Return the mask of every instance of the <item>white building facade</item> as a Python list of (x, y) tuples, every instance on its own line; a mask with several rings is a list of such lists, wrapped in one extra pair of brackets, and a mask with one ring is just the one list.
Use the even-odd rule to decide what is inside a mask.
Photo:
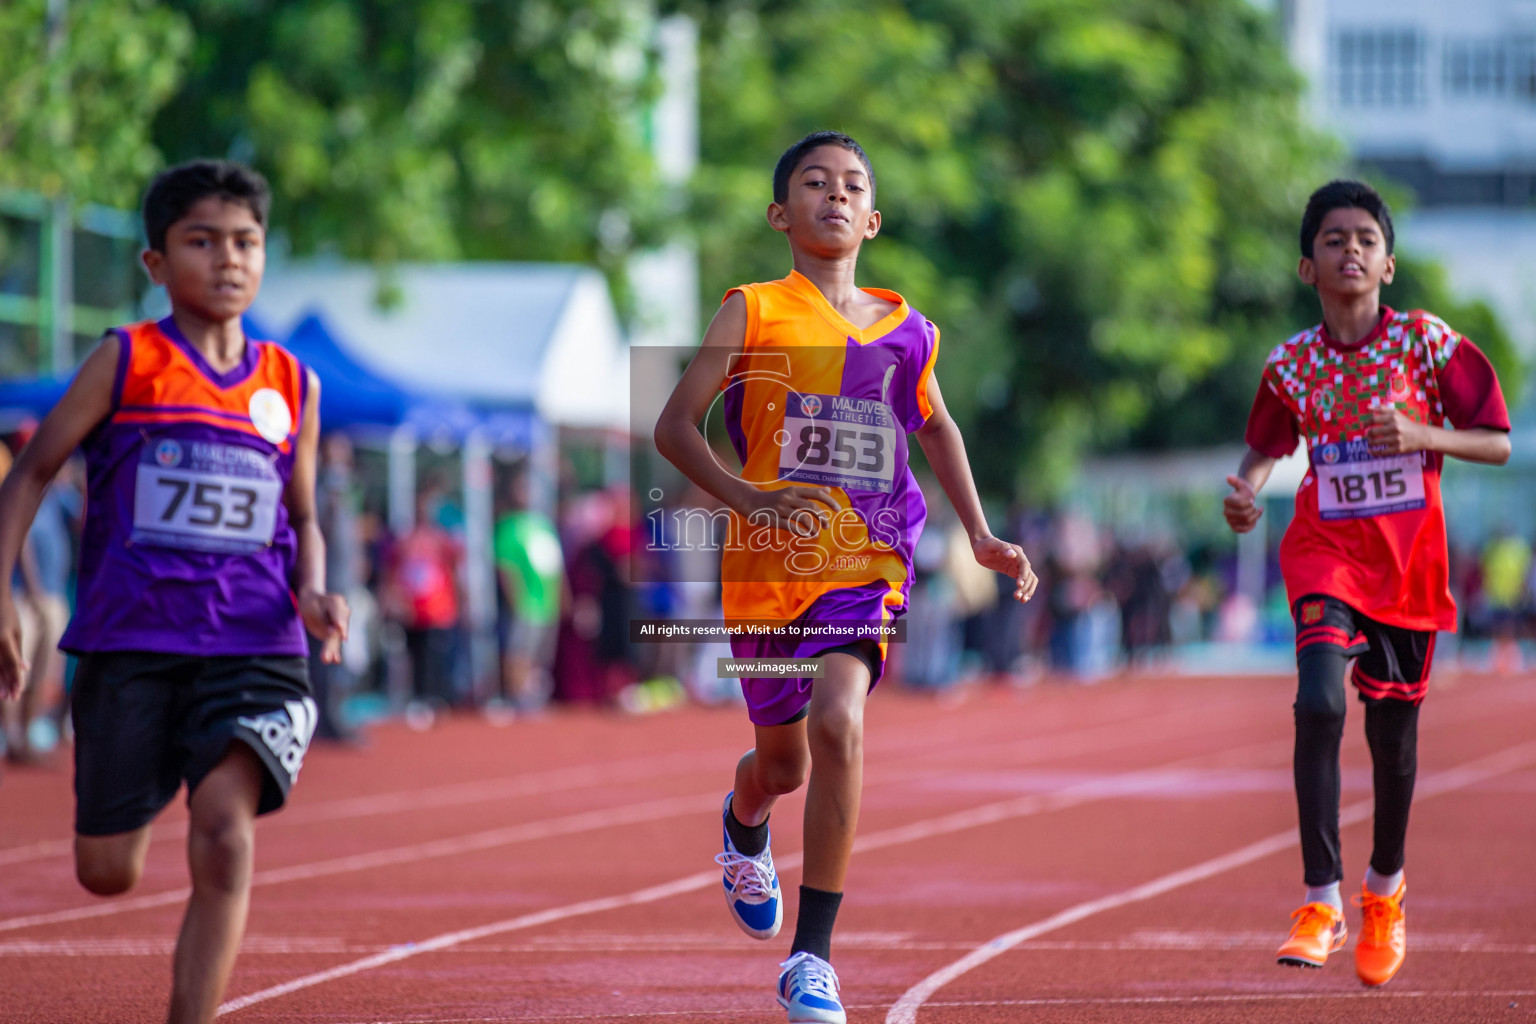
[(1293, 61), (1310, 82), (1309, 105), (1317, 124), (1343, 137), (1368, 175), (1389, 177), (1415, 192), (1418, 208), (1402, 218), (1398, 234), (1405, 248), (1441, 259), (1457, 292), (1490, 301), (1528, 356), (1536, 351), (1536, 0), (1276, 0)]

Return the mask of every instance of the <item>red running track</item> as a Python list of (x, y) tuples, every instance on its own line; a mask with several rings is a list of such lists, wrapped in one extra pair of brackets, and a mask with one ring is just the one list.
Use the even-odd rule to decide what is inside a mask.
[[(860, 1024), (980, 1024), (994, 1022), (1522, 1021), (1536, 1018), (1536, 680), (1441, 675), (1422, 716), (1420, 787), (1409, 844), (1409, 961), (1395, 981), (1373, 992), (1357, 984), (1347, 950), (1320, 972), (1277, 968), (1272, 955), (1301, 896), (1289, 766), (1290, 680), (1139, 679), (1096, 686), (982, 690), (943, 700), (881, 690), (869, 704), (861, 837), (833, 950), (851, 1020)], [(740, 934), (726, 915), (711, 857), (718, 851), (718, 806), (751, 731), (742, 711), (690, 709), (640, 719), (573, 712), (499, 728), (466, 717), (424, 735), (380, 727), (366, 751), (313, 750), (289, 809), (261, 821), (251, 921), (222, 1019), (240, 1023), (782, 1021), (771, 987), (790, 935), (762, 944)], [(0, 787), (0, 1019), (7, 1022), (160, 1021), (186, 882), (183, 808), (171, 808), (159, 823), (145, 878), (135, 893), (109, 901), (89, 897), (71, 879), (69, 772), (10, 771)], [(1369, 852), (1369, 763), (1353, 707), (1344, 752), (1346, 884), (1357, 884)], [(775, 846), (792, 914), (801, 843), (800, 798), (789, 797), (774, 816)]]

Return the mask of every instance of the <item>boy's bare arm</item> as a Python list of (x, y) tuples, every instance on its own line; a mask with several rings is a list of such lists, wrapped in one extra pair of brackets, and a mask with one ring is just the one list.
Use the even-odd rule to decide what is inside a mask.
[(1236, 474), (1228, 477), (1226, 482), (1234, 489), (1224, 500), (1223, 511), (1229, 526), (1236, 533), (1245, 533), (1254, 528), (1264, 511), (1256, 505), (1257, 493), (1267, 481), (1277, 460), (1250, 447), (1243, 458)]
[(342, 643), (348, 632), (350, 613), (344, 596), (326, 593), (325, 562), (325, 542), (316, 517), (315, 483), (319, 428), (320, 383), (313, 371), (308, 372), (308, 396), (295, 448), (294, 464), (284, 499), (297, 542), (297, 553), (291, 585), (297, 598), (299, 612), (309, 632), (323, 642), (321, 657), (326, 664), (340, 663)]
[(1394, 408), (1383, 407), (1373, 410), (1373, 423), (1366, 433), (1373, 455), (1403, 454), (1419, 451), (1432, 451), (1473, 462), (1496, 465), (1506, 464), (1511, 452), (1510, 439), (1504, 431), (1487, 428), (1473, 428), (1452, 430), (1420, 423), (1404, 415)]
[(932, 411), (926, 422), (914, 433), (969, 538), (978, 563), (1016, 579), (1015, 598), (1026, 602), (1033, 594), (1038, 581), (1022, 548), (994, 537), (988, 526), (974, 482), (960, 431), (948, 413), (935, 375), (929, 375), (927, 394)]
[(838, 508), (828, 488), (797, 485), (765, 492), (726, 469), (713, 453), (698, 426), (731, 369), (731, 359), (744, 349), (747, 323), (746, 301), (739, 292), (730, 296), (712, 320), (701, 345), (679, 381), (659, 417), (653, 434), (657, 449), (691, 481), (739, 514), (747, 515), (756, 510), (769, 509), (779, 514), (779, 523), (787, 523), (798, 513), (797, 532), (812, 536), (829, 522), (829, 512)]
[(25, 667), (21, 653), (20, 628), (11, 591), (11, 579), (45, 489), (71, 454), (97, 425), (111, 413), (113, 390), (121, 347), (116, 335), (109, 335), (87, 359), (57, 405), (46, 417), (0, 486), (0, 699), (17, 697), (25, 680)]

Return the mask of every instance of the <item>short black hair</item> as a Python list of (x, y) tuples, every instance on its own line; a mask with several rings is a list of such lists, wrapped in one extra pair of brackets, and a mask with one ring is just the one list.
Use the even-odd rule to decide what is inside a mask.
[(156, 176), (145, 195), (142, 212), (147, 243), (152, 250), (164, 251), (168, 229), (187, 214), (196, 203), (211, 196), (230, 202), (242, 203), (248, 207), (259, 225), (266, 228), (271, 199), (268, 183), (259, 172), (237, 163), (219, 160), (196, 160), (169, 168)]
[(858, 142), (845, 133), (831, 130), (823, 130), (810, 133), (787, 149), (777, 162), (773, 176), (773, 201), (781, 204), (787, 201), (790, 179), (807, 153), (822, 146), (836, 146), (855, 154), (863, 165), (870, 181), (871, 201), (875, 195), (875, 175), (869, 158)]
[(1301, 256), (1310, 259), (1314, 257), (1314, 242), (1325, 216), (1334, 209), (1357, 208), (1369, 213), (1379, 224), (1383, 232), (1388, 255), (1392, 254), (1394, 246), (1394, 230), (1389, 206), (1377, 191), (1368, 184), (1354, 180), (1337, 179), (1317, 189), (1310, 197), (1303, 216), (1300, 233)]

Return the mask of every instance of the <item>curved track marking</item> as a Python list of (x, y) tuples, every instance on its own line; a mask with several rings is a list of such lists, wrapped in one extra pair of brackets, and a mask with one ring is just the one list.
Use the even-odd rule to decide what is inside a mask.
[[(1419, 990), (1379, 990), (1294, 993), (1290, 992), (1228, 993), (1217, 995), (1123, 997), (953, 1001), (933, 1002), (931, 1006), (965, 1009), (1024, 1007), (1160, 1006), (1190, 1004), (1223, 1004), (1357, 1000), (1429, 1000), (1504, 999), (1536, 996), (1536, 989), (1421, 991)], [(419, 1017), (390, 1019), (370, 1018), (345, 1024), (538, 1024), (542, 1022), (674, 1018), (719, 1018), (729, 1020), (763, 1017), (782, 1017), (784, 1010), (773, 1008), (654, 1010), (633, 1013), (541, 1014), (533, 1016)], [(849, 1011), (880, 1010), (880, 1004), (845, 1004)]]
[[(388, 866), (601, 828), (609, 825), (636, 823), (667, 816), (693, 813), (706, 802), (713, 810), (722, 798), (718, 790), (711, 794), (655, 801), (629, 808), (591, 812), (367, 853), (255, 872), (252, 887)], [(1015, 739), (989, 747), (967, 747), (966, 756), (993, 750), (1015, 752), (1011, 766), (1126, 746), (1124, 727), (1134, 723), (1138, 736), (1148, 736), (1148, 726), (1164, 718), (1187, 723), (1189, 715), (1177, 711), (1150, 719), (1126, 720), (1053, 735)], [(189, 887), (0, 920), (0, 932), (158, 908), (180, 902), (190, 895)], [(888, 765), (874, 765), (866, 770), (866, 789), (946, 774), (929, 768), (889, 770)], [(319, 808), (356, 803), (371, 807), (387, 799), (387, 795), (313, 805)], [(634, 759), (593, 769), (605, 774), (622, 765), (664, 759)], [(425, 793), (487, 785), (482, 782), (415, 792)], [(403, 804), (368, 813), (385, 813), (409, 809)], [(1230, 753), (1250, 753), (1267, 748), (1241, 747)], [(185, 836), (185, 822), (177, 822), (176, 834)], [(1148, 740), (1160, 742), (1171, 734), (1164, 732)], [(1230, 708), (1240, 708), (1251, 701), (1232, 701)], [(1031, 744), (1025, 751), (1016, 751), (1021, 742)], [(903, 756), (898, 763), (907, 764), (911, 758)], [(1105, 784), (1093, 781), (1078, 786)]]
[[(965, 830), (1106, 799), (1134, 795), (1166, 787), (1179, 769), (1201, 761), (1253, 754), (1254, 747), (1248, 745), (1182, 759), (1154, 768), (1114, 774), (1066, 786), (1057, 790), (1004, 800), (872, 833), (855, 839), (853, 853), (861, 853), (950, 834)], [(573, 903), (393, 947), (386, 951), (231, 1000), (219, 1008), (220, 1015), (268, 1000), (423, 954), (441, 951), (463, 943), (577, 917), (654, 902), (719, 884), (720, 872), (712, 869), (624, 894)], [(803, 851), (775, 858), (780, 873), (798, 868), (803, 863)]]
[[(665, 814), (693, 814), (706, 803), (713, 809), (720, 799), (718, 792), (656, 801), (626, 809), (599, 810), (401, 847), (255, 872), (251, 887), (303, 880), (457, 854), (598, 829), (611, 825), (652, 820)], [(1158, 788), (1174, 781), (1168, 772), (1210, 760), (1290, 753), (1290, 739), (1191, 757), (1139, 772), (1126, 791), (1128, 775), (1123, 774), (1082, 782), (1056, 790), (983, 806), (947, 816), (961, 828), (975, 827), (1016, 817), (1070, 807), (1088, 801)], [(190, 895), (189, 887), (0, 920), (0, 932), (116, 915), (178, 904)], [(1039, 738), (1045, 751), (1030, 747), (1015, 763), (1025, 764), (1055, 757), (1052, 747), (1066, 747), (1064, 754), (1080, 754), (1124, 745), (1123, 732), (1116, 736), (1114, 729), (1135, 723), (1139, 736), (1152, 733), (1148, 727), (1163, 717), (1188, 720), (1183, 710), (1150, 719), (1126, 720)], [(868, 773), (866, 787), (894, 784), (943, 773), (925, 769), (884, 773), (879, 765)], [(1456, 715), (1442, 716), (1441, 722), (1480, 717), (1488, 713), (1486, 705), (1469, 705)], [(866, 845), (873, 836), (856, 839), (855, 852), (890, 844)], [(1232, 701), (1227, 710), (1239, 709), (1250, 701)], [(621, 764), (664, 760), (635, 758)], [(540, 775), (565, 775), (563, 769)], [(1004, 746), (1030, 742), (1033, 736)], [(890, 830), (903, 834), (910, 826)], [(1345, 741), (1358, 746), (1358, 736)], [(1166, 740), (1167, 733), (1158, 733), (1157, 740)], [(331, 801), (324, 805), (343, 804), (350, 801)]]
[[(1080, 903), (1047, 918), (997, 936), (956, 961), (927, 976), (902, 995), (887, 1014), (885, 1024), (916, 1024), (919, 1009), (944, 985), (999, 956), (1027, 940), (1109, 910), (1144, 901), (1250, 863), (1299, 844), (1295, 828), (1275, 834), (1228, 853), (1108, 896)], [(1416, 803), (1536, 763), (1536, 741), (1532, 741), (1430, 776), (1420, 781)], [(1370, 820), (1375, 801), (1365, 799), (1340, 810), (1341, 827)]]
[(930, 1006), (957, 1008), (1081, 1006), (1114, 1006), (1249, 1003), (1273, 1001), (1282, 1002), (1303, 1002), (1345, 1000), (1509, 998), (1536, 995), (1536, 990), (1528, 989), (1491, 990), (1487, 991), (1466, 990), (1444, 991), (1364, 989), (1360, 991), (1337, 991), (1230, 993), (1214, 995), (1075, 998), (1043, 998), (1039, 999), (954, 1001), (932, 1002)]
[[(719, 806), (720, 794), (716, 791), (616, 808), (605, 808), (568, 816), (495, 829), (452, 838), (256, 872), (252, 878), (252, 888), (386, 866), (392, 866), (621, 825), (647, 823), (660, 818), (704, 812)], [(140, 897), (0, 920), (0, 931), (11, 931), (23, 928), (105, 916), (177, 903), (190, 896), (190, 889), (185, 887)]]
[[(302, 802), (260, 822), (263, 831), (275, 828), (454, 806), (581, 789), (609, 787), (616, 776), (630, 780), (718, 770), (733, 761), (737, 748), (657, 756), (648, 756), (547, 770), (510, 778), (486, 779), (307, 803)], [(1042, 744), (1046, 750), (1030, 750), (1036, 760), (1054, 756), (1054, 748), (1091, 750), (1125, 743), (1123, 735), (1104, 741), (1104, 735), (1133, 722), (1147, 727), (1166, 719), (1174, 726), (1189, 719), (1187, 713), (1171, 712), (1148, 719), (1133, 715), (1067, 733), (1009, 734), (1008, 738), (965, 748), (967, 756), (978, 751), (1015, 749), (1020, 744)], [(57, 857), (73, 852), (73, 838), (40, 841), (10, 848), (0, 848), (0, 866)], [(907, 737), (883, 735), (869, 753), (878, 753), (888, 745), (899, 749), (903, 760), (930, 747), (944, 750), (956, 741), (956, 737), (925, 732)], [(157, 826), (150, 842), (181, 840), (188, 834), (185, 819)], [(1211, 710), (1230, 710), (1255, 702), (1253, 698), (1242, 698)]]

